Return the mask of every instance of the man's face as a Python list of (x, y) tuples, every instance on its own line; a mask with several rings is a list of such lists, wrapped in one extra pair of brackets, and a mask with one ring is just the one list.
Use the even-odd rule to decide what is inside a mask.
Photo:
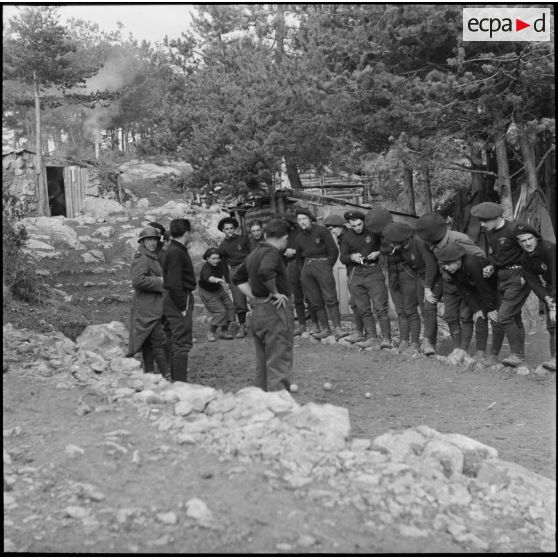
[(364, 228), (364, 222), (360, 219), (349, 219), (349, 224), (352, 230), (357, 234), (363, 233), (362, 232)]
[(500, 222), (500, 217), (495, 218), (487, 220), (482, 220), (480, 221), (480, 225), (483, 229), (487, 231), (491, 231), (495, 229), (498, 225)]
[(157, 237), (150, 237), (148, 238), (144, 238), (143, 241), (145, 248), (151, 252), (155, 252), (157, 250), (159, 238)]
[(451, 262), (444, 263), (442, 267), (446, 271), (451, 274), (452, 274), (456, 273), (460, 268), (461, 270), (462, 264), (461, 259)]
[(301, 230), (309, 230), (311, 226), (311, 222), (310, 218), (306, 215), (302, 214), (297, 215), (297, 220)]
[(524, 233), (526, 234), (521, 234), (517, 236), (517, 240), (522, 249), (527, 253), (531, 253), (535, 250), (538, 243), (538, 238), (531, 233)]
[(258, 240), (262, 238), (263, 232), (263, 228), (259, 225), (253, 224), (250, 229), (252, 237), (256, 240)]
[(208, 263), (213, 266), (215, 267), (218, 266), (221, 260), (221, 258), (219, 254), (211, 254), (207, 259)]
[(231, 223), (226, 223), (223, 227), (223, 231), (225, 235), (226, 238), (233, 238), (235, 229), (233, 224)]

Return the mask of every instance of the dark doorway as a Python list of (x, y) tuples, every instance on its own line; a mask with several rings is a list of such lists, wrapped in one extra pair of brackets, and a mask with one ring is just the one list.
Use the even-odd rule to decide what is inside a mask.
[(66, 209), (66, 202), (63, 171), (64, 171), (64, 167), (46, 167), (49, 204), (50, 212), (50, 216), (59, 216), (57, 215), (67, 216)]

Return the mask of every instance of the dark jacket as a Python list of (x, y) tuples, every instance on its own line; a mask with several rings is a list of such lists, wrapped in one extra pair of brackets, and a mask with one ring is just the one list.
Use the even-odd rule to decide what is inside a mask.
[(361, 265), (351, 260), (351, 254), (360, 253), (364, 258), (374, 251), (380, 251), (380, 236), (372, 234), (365, 227), (360, 235), (351, 230), (344, 231), (340, 244), (340, 262), (347, 266), (354, 266), (356, 267)]
[(132, 286), (134, 290), (130, 321), (128, 355), (137, 353), (163, 315), (163, 273), (157, 254), (149, 251), (141, 244), (132, 261), (131, 272)]
[(207, 291), (212, 292), (217, 292), (224, 287), (219, 283), (213, 283), (209, 281), (209, 277), (215, 277), (221, 279), (225, 278), (224, 268), (225, 266), (222, 261), (218, 266), (214, 266), (206, 262), (205, 262), (200, 271), (199, 279), (198, 283), (199, 287)]
[(517, 242), (515, 234), (515, 223), (506, 219), (504, 226), (500, 229), (486, 232), (486, 236), (489, 248), (489, 252), (488, 256), (492, 264), (497, 270), (503, 268), (514, 265), (519, 265), (519, 261), (523, 251)]
[(327, 258), (329, 264), (332, 268), (337, 260), (339, 253), (339, 249), (332, 235), (327, 228), (322, 226), (313, 224), (308, 231), (300, 231), (296, 238), (296, 260), (301, 266), (306, 258)]
[(522, 275), (536, 295), (542, 300), (547, 296), (551, 296), (554, 302), (556, 299), (556, 245), (551, 242), (543, 240), (539, 240), (537, 246), (532, 254), (524, 252), (519, 259), (522, 266)]
[(172, 239), (164, 257), (163, 264), (164, 289), (168, 291), (170, 297), (180, 312), (187, 309), (187, 294), (191, 293), (196, 287), (196, 280), (193, 265), (187, 249), (184, 245)]
[(236, 267), (242, 263), (250, 252), (250, 242), (247, 236), (235, 234), (232, 238), (228, 239), (228, 238), (223, 239), (219, 246), (220, 251), (223, 255), (223, 259), (228, 266), (232, 267)]

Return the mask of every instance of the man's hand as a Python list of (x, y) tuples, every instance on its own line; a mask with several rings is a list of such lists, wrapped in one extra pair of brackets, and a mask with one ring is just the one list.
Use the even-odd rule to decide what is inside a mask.
[(424, 299), (428, 302), (432, 304), (436, 304), (437, 303), (437, 299), (433, 294), (430, 288), (425, 287), (424, 292)]
[(185, 317), (186, 317), (187, 311), (188, 310), (185, 310), (181, 312), (182, 316)]
[(285, 256), (289, 258), (294, 257), (296, 253), (296, 249), (292, 248), (287, 248), (284, 253)]
[(494, 272), (494, 267), (493, 265), (489, 265), (485, 267), (482, 269), (483, 277), (487, 278), (491, 277)]
[(553, 307), (555, 308), (549, 310), (548, 315), (550, 322), (554, 324), (556, 323), (556, 307)]
[(363, 256), (359, 253), (354, 253), (349, 257), (351, 257), (351, 261), (356, 262), (354, 263), (362, 264), (363, 260)]
[(273, 293), (269, 295), (268, 299), (269, 301), (273, 300), (272, 304), (277, 308), (282, 308), (286, 307), (289, 301), (289, 296), (285, 295), (278, 292), (277, 293)]
[(372, 252), (365, 258), (370, 261), (374, 260), (378, 258), (380, 254), (380, 251), (376, 251)]
[(498, 314), (497, 310), (494, 310), (490, 312), (489, 311), (487, 315), (489, 319), (493, 322), (498, 322)]
[(475, 312), (472, 317), (474, 323), (476, 323), (478, 319), (484, 319), (484, 314), (482, 310), (479, 310)]

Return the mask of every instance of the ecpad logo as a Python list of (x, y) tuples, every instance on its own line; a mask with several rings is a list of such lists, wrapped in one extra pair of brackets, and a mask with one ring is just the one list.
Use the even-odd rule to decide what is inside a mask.
[(488, 41), (493, 42), (500, 41), (519, 42), (517, 41), (542, 42), (550, 41), (550, 31), (551, 21), (550, 8), (500, 8), (495, 6), (486, 8), (463, 8), (463, 41)]

